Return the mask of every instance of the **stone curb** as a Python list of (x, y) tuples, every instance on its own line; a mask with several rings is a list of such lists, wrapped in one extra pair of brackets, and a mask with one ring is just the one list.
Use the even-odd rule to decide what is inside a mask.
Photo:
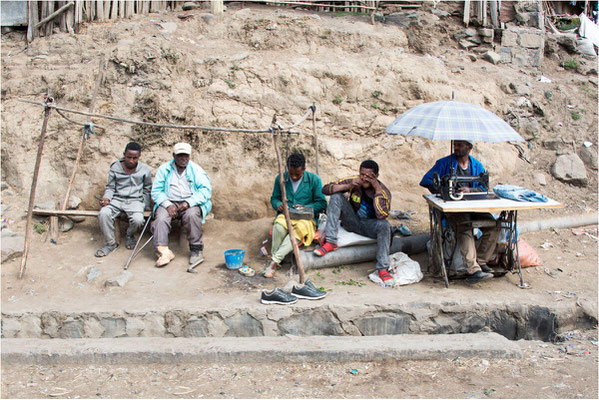
[(96, 363), (100, 364), (153, 363), (191, 363), (236, 362), (245, 363), (284, 362), (336, 362), (359, 361), (453, 359), (457, 357), (500, 358), (522, 358), (522, 353), (518, 344), (496, 333), (486, 333), (439, 335), (396, 335), (361, 337), (328, 337), (324, 336), (302, 337), (293, 336), (260, 338), (243, 337), (215, 338), (131, 338), (107, 339), (2, 339), (2, 362), (9, 364), (55, 364), (64, 363), (83, 364)]

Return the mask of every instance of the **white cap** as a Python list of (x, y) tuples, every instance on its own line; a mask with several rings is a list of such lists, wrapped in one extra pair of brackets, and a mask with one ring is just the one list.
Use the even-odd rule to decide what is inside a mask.
[(191, 149), (192, 149), (190, 144), (181, 142), (174, 145), (173, 152), (175, 155), (180, 154), (186, 154), (190, 155), (191, 153)]

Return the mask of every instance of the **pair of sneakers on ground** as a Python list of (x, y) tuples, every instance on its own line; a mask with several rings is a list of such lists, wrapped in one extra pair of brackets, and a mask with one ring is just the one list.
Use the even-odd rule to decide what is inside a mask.
[[(323, 238), (320, 245), (312, 252), (317, 256), (321, 257), (325, 255), (330, 252), (334, 251), (338, 249), (338, 245), (333, 243), (328, 242)], [(386, 286), (393, 286), (395, 283), (393, 276), (386, 270), (378, 270), (379, 277)]]
[(261, 295), (261, 303), (266, 304), (292, 304), (296, 302), (298, 298), (312, 300), (316, 300), (324, 298), (327, 293), (318, 289), (309, 279), (302, 286), (294, 285), (290, 294), (281, 289), (277, 288), (270, 291), (264, 290)]

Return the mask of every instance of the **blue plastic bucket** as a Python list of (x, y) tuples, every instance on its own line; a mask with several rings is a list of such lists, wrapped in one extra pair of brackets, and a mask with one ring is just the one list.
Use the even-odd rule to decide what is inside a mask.
[(242, 268), (245, 251), (242, 249), (229, 249), (224, 252), (225, 260), (227, 268), (233, 270), (237, 269)]

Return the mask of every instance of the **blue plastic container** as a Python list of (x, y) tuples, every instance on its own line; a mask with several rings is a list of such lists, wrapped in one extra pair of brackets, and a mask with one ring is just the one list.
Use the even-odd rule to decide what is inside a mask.
[(234, 270), (238, 269), (242, 267), (245, 251), (242, 249), (229, 249), (224, 252), (226, 267), (229, 269)]

